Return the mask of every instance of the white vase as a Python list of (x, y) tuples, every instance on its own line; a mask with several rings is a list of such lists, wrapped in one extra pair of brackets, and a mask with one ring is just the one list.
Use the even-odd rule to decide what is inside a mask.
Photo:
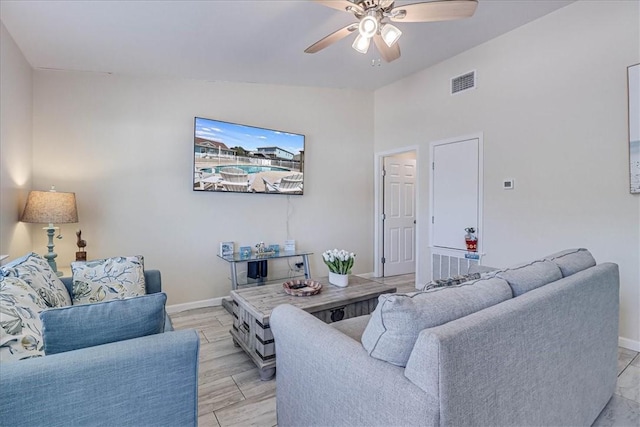
[(339, 274), (331, 272), (329, 272), (329, 283), (339, 287), (346, 287), (348, 284), (348, 278), (349, 276), (345, 274)]

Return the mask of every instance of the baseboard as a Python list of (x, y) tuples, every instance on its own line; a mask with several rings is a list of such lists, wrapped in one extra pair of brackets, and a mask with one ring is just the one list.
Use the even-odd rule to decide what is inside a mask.
[(640, 341), (637, 341), (622, 337), (619, 337), (618, 345), (621, 347), (638, 352), (640, 352)]
[(223, 297), (209, 299), (180, 304), (175, 304), (166, 306), (166, 310), (168, 314), (172, 314), (177, 313), (188, 310), (200, 308), (207, 307), (221, 306)]

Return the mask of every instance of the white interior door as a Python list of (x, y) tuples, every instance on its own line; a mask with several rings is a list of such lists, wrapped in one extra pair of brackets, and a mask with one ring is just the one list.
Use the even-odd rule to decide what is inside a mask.
[(416, 261), (415, 250), (415, 205), (416, 163), (415, 159), (398, 156), (398, 157), (384, 157), (383, 214), (383, 277), (403, 274), (414, 273)]
[(478, 231), (481, 204), (480, 197), (480, 162), (480, 144), (478, 138), (464, 140), (433, 145), (432, 158), (432, 246), (436, 247), (461, 250), (466, 250), (464, 237), (466, 228), (473, 227)]

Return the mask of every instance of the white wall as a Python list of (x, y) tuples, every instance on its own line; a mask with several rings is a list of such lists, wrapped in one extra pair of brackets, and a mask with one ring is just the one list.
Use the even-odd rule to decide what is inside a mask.
[(31, 186), (32, 128), (32, 69), (6, 29), (0, 22), (0, 104), (0, 254), (9, 254), (12, 258), (31, 251), (32, 245), (30, 231), (27, 225), (18, 221)]
[[(68, 266), (76, 251), (74, 230), (81, 228), (88, 243), (87, 250), (89, 258), (137, 254), (145, 255), (145, 267), (161, 269), (170, 305), (229, 295), (229, 265), (216, 257), (220, 241), (235, 241), (237, 245), (253, 245), (260, 241), (283, 244), (288, 237), (295, 239), (298, 248), (315, 252), (311, 263), (312, 275), (327, 275), (327, 270), (320, 258), (321, 251), (336, 247), (351, 250), (359, 256), (353, 272), (359, 273), (372, 271), (373, 137), (373, 93), (364, 92), (250, 84), (153, 79), (83, 73), (36, 71), (34, 75), (34, 189), (46, 189), (54, 183), (59, 191), (76, 191), (80, 223), (61, 227), (65, 239), (56, 242), (59, 266)], [(193, 193), (193, 116), (205, 117), (305, 134), (305, 195), (299, 196)], [(45, 251), (46, 235), (34, 234), (34, 249)]]
[[(620, 335), (628, 345), (640, 347), (640, 247), (638, 243), (640, 216), (638, 196), (629, 194), (626, 71), (627, 66), (640, 62), (640, 3), (623, 1), (579, 1), (529, 24), (442, 63), (379, 90), (375, 94), (375, 152), (419, 144), (419, 168), (428, 171), (429, 142), (479, 132), (484, 132), (484, 264), (496, 266), (506, 266), (571, 247), (588, 247), (599, 262), (612, 261), (619, 264), (621, 277), (621, 304)], [(449, 78), (477, 69), (478, 89), (454, 96), (449, 96)], [(422, 173), (420, 224), (428, 224), (428, 173)], [(423, 250), (419, 266), (419, 280), (424, 281), (430, 275), (429, 252)], [(507, 191), (500, 189), (504, 178), (515, 178), (515, 189)], [(420, 245), (428, 245), (428, 227), (420, 227)]]

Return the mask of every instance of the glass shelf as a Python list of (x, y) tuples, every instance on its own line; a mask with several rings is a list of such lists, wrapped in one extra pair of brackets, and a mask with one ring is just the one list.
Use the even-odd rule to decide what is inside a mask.
[(230, 263), (247, 262), (281, 258), (286, 258), (299, 256), (303, 257), (312, 254), (312, 252), (298, 251), (278, 251), (280, 252), (275, 252), (257, 253), (253, 252), (249, 255), (244, 255), (240, 253), (235, 253), (231, 255), (226, 256), (216, 255), (220, 258)]
[[(280, 279), (272, 278), (252, 279), (246, 283), (239, 284), (238, 280), (237, 263), (244, 263), (269, 260), (290, 258), (293, 257), (301, 257), (303, 263), (304, 279), (310, 279), (310, 272), (308, 255), (312, 255), (312, 252), (302, 251), (278, 251), (280, 252), (256, 253), (251, 253), (251, 255), (243, 255), (239, 253), (235, 253), (227, 256), (216, 255), (221, 259), (229, 263), (230, 269), (232, 290), (236, 290), (240, 284), (240, 286), (252, 285), (259, 286), (269, 282), (277, 281)], [(303, 277), (301, 274), (294, 277)], [(288, 277), (284, 279), (289, 279), (292, 277)]]

